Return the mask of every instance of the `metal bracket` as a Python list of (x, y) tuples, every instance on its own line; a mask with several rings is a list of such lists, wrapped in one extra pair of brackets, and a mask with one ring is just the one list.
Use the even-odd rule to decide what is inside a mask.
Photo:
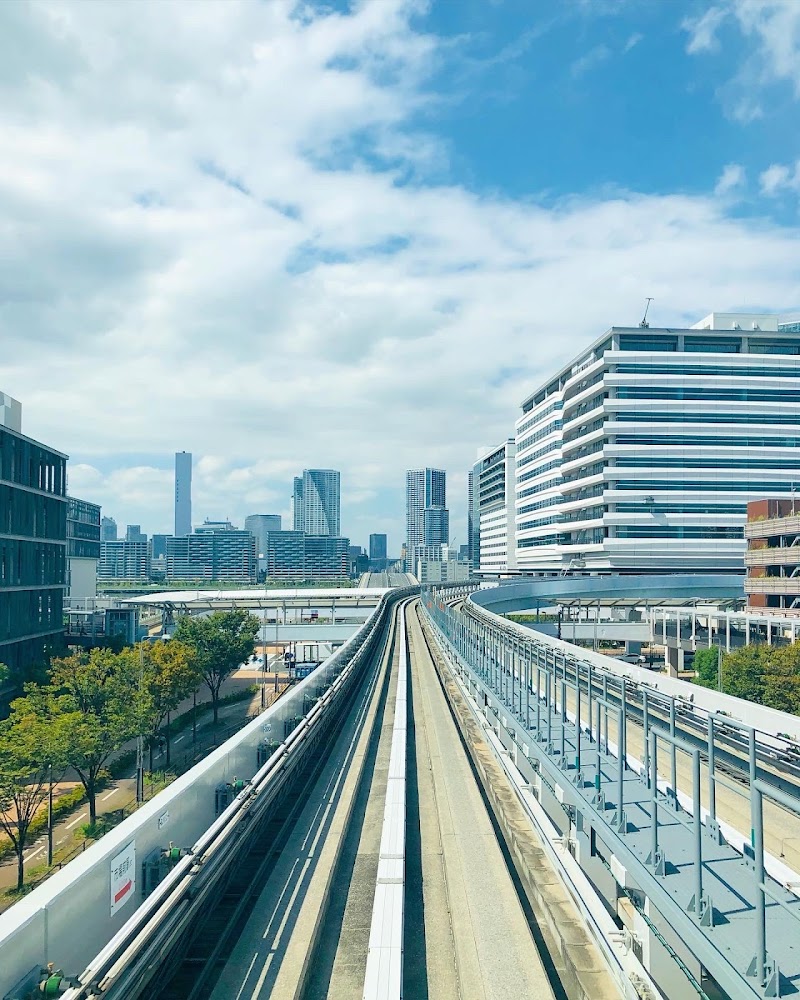
[[(711, 898), (707, 893), (703, 893), (700, 903), (699, 918), (700, 925), (704, 927), (714, 927), (714, 910)], [(694, 893), (690, 900), (687, 910), (697, 914), (696, 899)]]
[[(765, 965), (765, 982), (762, 984), (764, 988), (764, 995), (767, 997), (781, 997), (780, 984), (780, 973), (778, 963), (767, 955)], [(757, 958), (754, 956), (749, 965), (746, 973), (748, 977), (757, 977)]]
[(663, 876), (666, 874), (666, 860), (662, 849), (658, 847), (654, 859), (652, 852), (648, 854), (646, 861), (647, 864), (653, 866), (655, 874)]
[(613, 823), (617, 832), (621, 834), (626, 834), (628, 825), (625, 811), (624, 810), (620, 812), (618, 811), (614, 813)]

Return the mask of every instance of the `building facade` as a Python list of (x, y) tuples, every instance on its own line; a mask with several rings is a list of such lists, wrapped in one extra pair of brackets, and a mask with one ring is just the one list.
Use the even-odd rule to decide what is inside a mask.
[(340, 474), (337, 470), (323, 469), (309, 469), (303, 471), (302, 490), (303, 531), (306, 535), (338, 537), (340, 532)]
[(190, 535), (167, 539), (165, 567), (165, 578), (171, 580), (236, 581), (250, 583), (256, 580), (256, 542), (250, 531), (237, 529), (229, 522), (212, 522), (207, 520)]
[(101, 520), (101, 532), (100, 541), (116, 541), (118, 537), (118, 528), (115, 519), (110, 517), (104, 516)]
[(98, 567), (98, 580), (111, 580), (148, 581), (150, 576), (150, 566), (149, 545), (147, 541), (130, 541), (125, 539), (100, 543), (100, 559)]
[(474, 569), (479, 570), (481, 575), (498, 576), (513, 572), (516, 567), (515, 506), (516, 471), (515, 460), (515, 440), (511, 438), (481, 456), (473, 471), (474, 498), (477, 502), (478, 536), (478, 565)]
[(350, 574), (350, 542), (348, 538), (329, 536), (323, 536), (305, 535), (305, 579), (311, 581), (330, 579), (348, 579)]
[(444, 470), (427, 468), (406, 471), (406, 516), (407, 526), (406, 541), (407, 551), (410, 555), (417, 546), (447, 544), (449, 537), (449, 512), (446, 506), (446, 474)]
[(785, 496), (800, 477), (800, 332), (774, 315), (714, 314), (686, 329), (612, 328), (524, 401), (516, 429), (516, 510), (517, 568), (522, 571), (551, 573), (572, 570), (648, 573), (685, 571), (743, 572), (745, 505), (752, 499)]
[(791, 499), (766, 499), (748, 503), (745, 530), (747, 549), (745, 555), (746, 576), (745, 587), (749, 606), (755, 609), (795, 609), (800, 607), (800, 504), (793, 493)]
[(292, 509), (292, 516), (293, 530), (298, 531), (303, 531), (303, 476), (293, 478)]
[(268, 578), (276, 580), (301, 580), (305, 578), (305, 537), (302, 531), (296, 530), (282, 530), (268, 533), (266, 556), (267, 560), (266, 573)]
[(189, 536), (192, 531), (192, 454), (183, 451), (175, 454), (175, 487), (174, 528), (175, 536)]
[(388, 558), (388, 554), (387, 535), (383, 533), (372, 533), (369, 537), (369, 562), (370, 568), (376, 571), (382, 571), (386, 569)]
[(250, 531), (256, 540), (256, 550), (260, 569), (264, 569), (260, 562), (266, 561), (267, 539), (269, 532), (282, 531), (282, 520), (281, 515), (255, 514), (246, 517), (244, 524), (245, 530)]
[(101, 532), (101, 507), (89, 502), (70, 497), (67, 500), (67, 587), (66, 596), (71, 600), (82, 600), (94, 598), (97, 592), (98, 565), (100, 560)]
[(21, 405), (4, 394), (0, 403), (0, 661), (9, 667), (15, 680), (23, 680), (30, 668), (42, 663), (60, 646), (63, 633), (63, 602), (67, 570), (66, 553), (67, 543), (66, 456), (21, 434)]

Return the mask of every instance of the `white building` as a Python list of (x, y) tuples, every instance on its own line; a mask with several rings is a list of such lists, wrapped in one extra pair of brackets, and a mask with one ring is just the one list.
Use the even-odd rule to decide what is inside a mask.
[(516, 568), (515, 526), (515, 440), (511, 438), (481, 455), (473, 468), (473, 503), (476, 504), (479, 530), (479, 559), (477, 565), (481, 576), (493, 576), (504, 575)]
[(574, 569), (651, 573), (677, 571), (743, 572), (745, 504), (750, 500), (787, 495), (800, 480), (800, 328), (799, 317), (716, 313), (686, 329), (612, 328), (525, 400), (516, 428), (516, 529), (518, 570), (533, 572), (555, 572)]
[[(303, 471), (302, 486), (302, 529), (306, 535), (339, 537), (340, 533), (340, 471), (325, 469), (308, 469)], [(295, 486), (295, 503), (297, 503), (297, 490)]]

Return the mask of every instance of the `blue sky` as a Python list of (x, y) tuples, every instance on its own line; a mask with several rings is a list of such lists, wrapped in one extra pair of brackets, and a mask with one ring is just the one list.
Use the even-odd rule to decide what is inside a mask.
[(522, 398), (610, 324), (636, 323), (649, 294), (653, 323), (690, 323), (712, 310), (800, 308), (798, 204), (800, 189), (800, 0), (505, 0), (376, 0), (364, 3), (118, 3), (0, 4), (0, 193), (2, 272), (0, 276), (0, 388), (22, 400), (25, 431), (71, 454), (69, 487), (117, 518), (155, 532), (171, 529), (173, 452), (186, 448), (195, 454), (195, 519), (288, 511), (292, 477), (306, 466), (341, 469), (343, 530), (358, 544), (385, 530), (396, 553), (404, 534), (404, 470), (429, 464), (447, 469), (453, 534), (465, 540), (466, 474), (477, 452), (511, 434)]

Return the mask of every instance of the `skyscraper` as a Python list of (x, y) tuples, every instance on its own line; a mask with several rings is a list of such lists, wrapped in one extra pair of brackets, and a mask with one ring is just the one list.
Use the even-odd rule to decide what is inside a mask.
[(192, 466), (192, 454), (184, 451), (175, 454), (175, 537), (183, 537), (191, 534), (192, 528), (191, 501)]
[(340, 474), (337, 470), (323, 469), (308, 469), (303, 471), (302, 488), (302, 510), (303, 514), (302, 529), (306, 535), (321, 536), (340, 536)]
[(446, 474), (444, 470), (426, 468), (407, 471), (406, 493), (407, 549), (410, 555), (418, 545), (439, 545), (447, 543), (449, 534), (449, 512), (446, 506)]
[(118, 536), (117, 532), (118, 532), (117, 524), (114, 518), (103, 516), (101, 520), (101, 541), (116, 541)]
[(245, 530), (250, 531), (256, 539), (256, 552), (259, 559), (267, 559), (267, 536), (269, 532), (282, 531), (282, 520), (280, 515), (258, 514), (246, 516), (244, 524)]
[(374, 533), (369, 535), (369, 554), (370, 566), (374, 569), (379, 571), (385, 569), (387, 558), (387, 534)]
[(300, 477), (294, 477), (293, 484), (292, 506), (293, 520), (293, 530), (298, 531), (303, 531), (303, 479), (301, 475)]

